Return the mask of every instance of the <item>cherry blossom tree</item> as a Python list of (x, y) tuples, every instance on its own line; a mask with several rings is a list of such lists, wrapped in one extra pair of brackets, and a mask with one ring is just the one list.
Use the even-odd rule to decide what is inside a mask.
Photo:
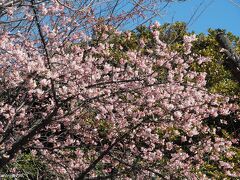
[[(108, 19), (101, 19), (92, 8), (87, 8), (82, 11), (60, 1), (48, 1), (44, 4), (40, 1), (28, 1), (25, 5), (15, 11), (7, 8), (7, 20), (0, 33), (0, 56), (1, 60), (0, 73), (0, 108), (0, 170), (16, 173), (17, 169), (10, 165), (23, 153), (28, 153), (46, 163), (49, 169), (55, 173), (58, 178), (67, 179), (98, 179), (116, 178), (129, 179), (152, 178), (159, 177), (164, 179), (181, 178), (195, 179), (199, 178), (205, 178), (207, 173), (201, 170), (206, 162), (211, 161), (221, 169), (226, 176), (239, 177), (239, 167), (233, 162), (227, 161), (236, 154), (235, 147), (238, 143), (237, 139), (219, 137), (216, 133), (216, 129), (212, 128), (205, 123), (206, 119), (228, 116), (238, 119), (238, 105), (233, 101), (234, 97), (228, 97), (218, 94), (211, 94), (206, 87), (206, 73), (192, 71), (190, 67), (193, 62), (200, 64), (208, 62), (210, 58), (196, 55), (191, 52), (192, 42), (196, 40), (196, 35), (184, 36), (183, 52), (176, 52), (170, 49), (167, 44), (159, 39), (159, 23), (153, 24), (150, 28), (153, 39), (151, 47), (146, 46), (146, 40), (139, 38), (139, 51), (126, 50), (112, 40), (117, 37), (131, 39), (132, 33), (119, 31), (117, 26), (131, 14), (115, 16), (108, 24)], [(138, 4), (133, 11), (133, 16), (144, 7)], [(116, 56), (115, 51), (123, 52), (120, 56)]]

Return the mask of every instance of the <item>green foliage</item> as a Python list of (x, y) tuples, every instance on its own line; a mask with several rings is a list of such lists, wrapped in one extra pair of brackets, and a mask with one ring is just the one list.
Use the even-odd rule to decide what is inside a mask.
[(45, 164), (43, 164), (41, 160), (34, 156), (29, 153), (24, 153), (20, 155), (19, 155), (14, 163), (10, 164), (10, 166), (14, 167), (17, 173), (17, 176), (15, 173), (11, 172), (8, 171), (8, 168), (4, 168), (6, 169), (0, 171), (0, 174), (6, 176), (2, 179), (6, 180), (10, 180), (15, 179), (14, 176), (15, 175), (20, 179), (39, 179), (43, 178), (47, 180), (48, 179), (56, 179), (54, 178), (62, 179), (63, 177), (58, 176), (50, 171)]
[[(227, 59), (226, 55), (222, 52), (221, 51), (222, 47), (220, 46), (216, 40), (216, 35), (218, 31), (216, 30), (211, 30), (210, 28), (208, 36), (203, 34), (198, 35), (198, 41), (196, 41), (193, 47), (193, 52), (200, 55), (210, 57), (211, 61), (203, 65), (199, 66), (194, 66), (193, 69), (199, 71), (207, 72), (207, 85), (212, 92), (216, 92), (229, 95), (237, 95), (239, 92), (239, 84), (231, 73), (227, 68), (225, 65)], [(230, 33), (227, 33), (227, 35), (230, 40), (233, 44), (236, 50), (240, 47), (238, 41), (239, 38)]]

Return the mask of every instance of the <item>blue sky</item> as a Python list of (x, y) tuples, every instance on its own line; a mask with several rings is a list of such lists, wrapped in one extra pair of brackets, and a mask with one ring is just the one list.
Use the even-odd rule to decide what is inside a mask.
[[(236, 4), (235, 6), (230, 0), (186, 0), (185, 2), (177, 3), (170, 3), (163, 13), (161, 18), (158, 20), (162, 24), (165, 22), (170, 22), (181, 21), (188, 22), (191, 17), (194, 13), (196, 11), (196, 16), (195, 14), (196, 19), (190, 23), (188, 27), (190, 31), (194, 31), (198, 33), (202, 32), (207, 33), (208, 28), (221, 28), (240, 36), (240, 0), (231, 0), (233, 1), (239, 4), (239, 8)], [(198, 11), (195, 10), (200, 6)]]

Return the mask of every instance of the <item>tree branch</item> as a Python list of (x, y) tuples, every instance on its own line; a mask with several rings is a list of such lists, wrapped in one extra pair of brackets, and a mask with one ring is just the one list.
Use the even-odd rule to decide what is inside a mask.
[(240, 58), (235, 52), (230, 41), (226, 35), (222, 31), (218, 31), (220, 32), (216, 35), (216, 40), (217, 40), (221, 47), (225, 49), (224, 52), (226, 55), (227, 56), (227, 60), (225, 62), (225, 66), (230, 70), (237, 81), (240, 82)]

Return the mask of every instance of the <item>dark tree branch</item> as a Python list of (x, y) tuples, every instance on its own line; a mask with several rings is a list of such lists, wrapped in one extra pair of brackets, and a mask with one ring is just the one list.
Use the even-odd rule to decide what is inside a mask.
[(219, 32), (216, 36), (216, 40), (217, 40), (221, 47), (225, 49), (224, 52), (226, 54), (227, 58), (226, 62), (225, 60), (225, 65), (232, 73), (235, 79), (239, 82), (240, 82), (240, 58), (236, 53), (233, 48), (231, 43), (227, 36), (225, 35), (223, 31), (219, 31)]
[(151, 169), (149, 168), (151, 167), (146, 167), (136, 164), (130, 164), (124, 161), (123, 160), (116, 157), (110, 154), (110, 155), (113, 159), (118, 161), (118, 162), (131, 168), (131, 169), (144, 170), (155, 174), (155, 175), (164, 179), (166, 179), (165, 176)]
[(13, 159), (18, 151), (22, 149), (24, 145), (26, 145), (39, 131), (47, 125), (50, 124), (54, 116), (56, 115), (59, 108), (57, 105), (50, 114), (44, 119), (39, 121), (39, 123), (36, 123), (29, 131), (27, 135), (23, 136), (16, 141), (13, 145), (11, 149), (3, 154), (0, 155), (0, 169), (1, 169), (6, 165), (10, 162), (9, 161)]
[[(44, 37), (41, 26), (38, 16), (37, 11), (34, 5), (34, 0), (31, 0), (32, 7), (33, 11), (36, 24), (37, 28), (39, 33), (40, 39), (43, 45), (43, 47), (47, 61), (47, 68), (51, 70), (50, 56), (49, 55), (47, 48), (47, 43)], [(51, 77), (50, 79), (51, 84), (51, 88), (54, 100), (57, 105), (58, 105), (58, 102), (55, 89), (54, 81)]]
[(95, 167), (105, 156), (109, 154), (112, 149), (121, 141), (127, 137), (129, 136), (132, 131), (132, 130), (136, 129), (144, 123), (144, 121), (141, 122), (131, 128), (125, 133), (119, 136), (115, 141), (115, 142), (110, 145), (106, 150), (101, 153), (97, 159), (92, 162), (86, 170), (79, 174), (77, 178), (76, 179), (76, 180), (80, 180), (85, 179), (86, 175), (95, 168)]

